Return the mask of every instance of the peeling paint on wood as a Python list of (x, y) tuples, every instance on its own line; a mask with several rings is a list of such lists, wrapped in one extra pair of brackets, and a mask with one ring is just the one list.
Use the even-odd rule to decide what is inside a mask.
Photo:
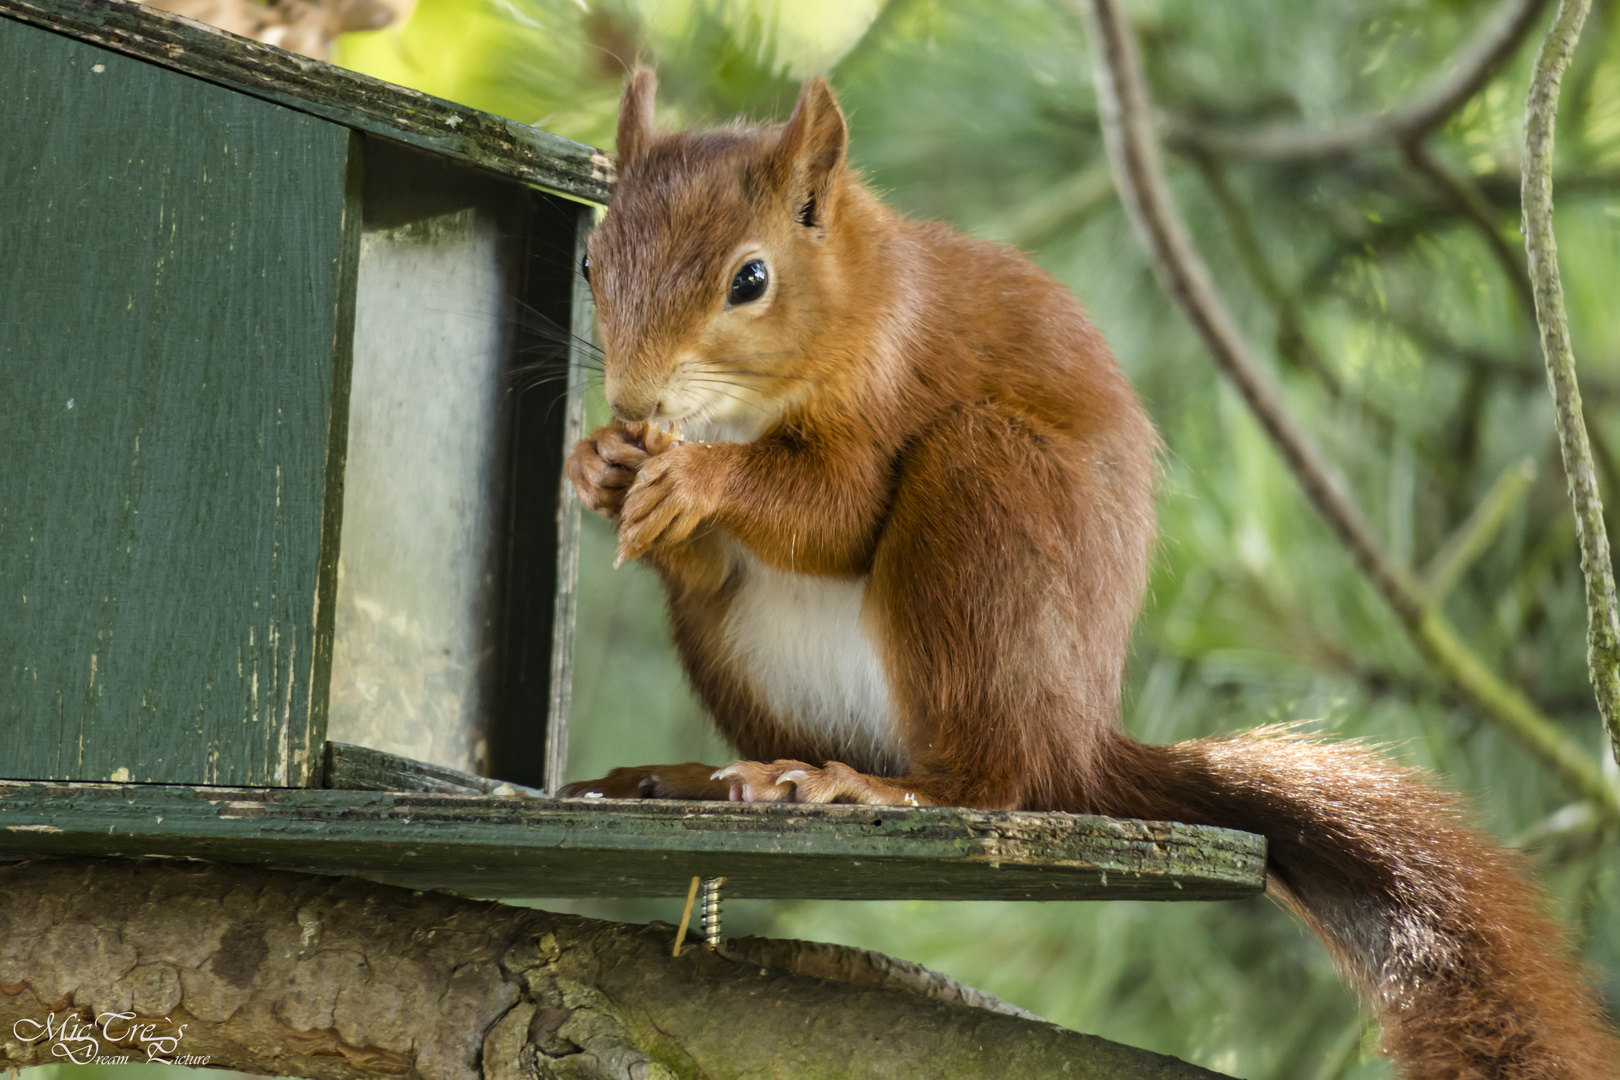
[(256, 790), (140, 785), (0, 783), (0, 856), (87, 855), (187, 857), (324, 873), (353, 873), (415, 888), (446, 888), (485, 897), (683, 896), (691, 876), (725, 876), (730, 896), (866, 899), (1224, 899), (1255, 894), (1264, 887), (1264, 838), (1213, 828), (1073, 815), (929, 808), (569, 800), (325, 790)]
[(6, 152), (0, 156), (0, 368), (7, 382), (0, 408), (0, 708), (0, 775), (288, 785), (306, 784), (323, 738), (331, 633), (332, 546), (336, 540), (359, 216), (356, 136), (343, 127), (8, 19), (0, 19), (0, 112), (7, 116)]
[(0, 16), (31, 23), (375, 135), (380, 135), (471, 164), (574, 199), (605, 204), (614, 178), (613, 159), (600, 151), (535, 128), (388, 83), (125, 0), (0, 0)]

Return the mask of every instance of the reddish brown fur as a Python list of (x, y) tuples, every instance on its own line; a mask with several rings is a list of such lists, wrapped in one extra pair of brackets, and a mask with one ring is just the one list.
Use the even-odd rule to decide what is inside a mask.
[[(621, 557), (645, 557), (661, 572), (685, 669), (722, 731), (749, 759), (718, 774), (700, 764), (628, 768), (568, 790), (615, 795), (936, 803), (1103, 813), (1218, 824), (1270, 837), (1273, 894), (1315, 928), (1386, 1027), (1386, 1045), (1407, 1077), (1590, 1080), (1615, 1076), (1616, 1047), (1518, 861), (1476, 833), (1425, 779), (1353, 744), (1329, 744), (1274, 730), (1154, 748), (1133, 742), (1118, 727), (1120, 680), (1152, 546), (1155, 432), (1096, 331), (1060, 284), (1012, 251), (892, 215), (846, 169), (844, 120), (823, 79), (808, 83), (786, 127), (659, 135), (651, 129), (653, 78), (639, 71), (627, 88), (620, 126), (621, 177), (610, 212), (589, 246), (615, 422), (579, 444), (568, 466), (585, 502), (619, 524)], [(896, 776), (773, 708), (725, 627), (748, 565), (737, 545), (764, 567), (812, 580), (864, 581), (860, 624), (874, 639), (890, 701), (883, 720), (907, 764)], [(645, 423), (725, 412), (741, 440), (678, 444)], [(727, 281), (750, 250), (768, 254), (774, 291), (757, 303), (726, 305)]]

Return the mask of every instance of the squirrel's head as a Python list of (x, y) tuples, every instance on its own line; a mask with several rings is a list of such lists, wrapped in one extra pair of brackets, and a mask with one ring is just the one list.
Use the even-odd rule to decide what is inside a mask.
[(781, 128), (732, 128), (706, 132), (659, 134), (652, 123), (656, 79), (649, 69), (633, 72), (623, 94), (618, 131), (619, 178), (607, 215), (588, 241), (586, 271), (594, 294), (605, 353), (605, 391), (616, 417), (628, 421), (705, 423), (752, 438), (765, 429), (805, 389), (807, 353), (840, 295), (840, 276), (833, 250), (846, 188), (847, 131), (842, 113), (825, 78), (805, 82), (790, 119)]

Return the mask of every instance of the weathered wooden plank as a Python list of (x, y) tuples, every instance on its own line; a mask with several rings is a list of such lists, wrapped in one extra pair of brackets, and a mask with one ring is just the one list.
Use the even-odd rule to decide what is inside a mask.
[(0, 16), (44, 27), (356, 129), (445, 155), (575, 199), (605, 204), (613, 181), (613, 159), (597, 150), (550, 133), (269, 46), (127, 0), (0, 0)]
[(0, 19), (0, 110), (6, 117), (5, 150), (0, 157), (0, 366), (0, 679), (0, 776), (301, 785), (317, 765), (324, 727), (359, 208), (354, 134), (342, 127), (9, 19)]
[(510, 420), (509, 495), (506, 511), (508, 555), (504, 569), (504, 629), (498, 710), (492, 726), (487, 771), (492, 776), (536, 788), (555, 789), (566, 757), (566, 723), (571, 674), (572, 601), (578, 562), (571, 557), (569, 503), (571, 488), (562, 478), (563, 461), (582, 417), (582, 387), (563, 382), (583, 359), (574, 336), (591, 332), (578, 296), (582, 284), (578, 258), (582, 218), (590, 218), (590, 208), (536, 193), (528, 219), (515, 315), (517, 362), (508, 374)]
[(925, 808), (562, 800), (345, 791), (200, 788), (146, 785), (0, 783), (0, 852), (10, 856), (77, 855), (190, 857), (327, 873), (356, 873), (416, 888), (444, 887), (479, 896), (682, 896), (692, 875), (725, 876), (732, 896), (868, 899), (1223, 899), (1253, 894), (1263, 887), (1265, 841), (1260, 837), (1213, 828), (1068, 815)]
[[(324, 462), (314, 604), (314, 640), (308, 694), (297, 714), (301, 767), (288, 771), (282, 782), (298, 787), (318, 784), (324, 756), (335, 655), (335, 637), (342, 529), (346, 504), (346, 479), (356, 337), (358, 287), (364, 212), (365, 139), (359, 132), (348, 130), (343, 209), (336, 234), (327, 243), (336, 250), (332, 325), (330, 386), (327, 403), (327, 432), (323, 452)], [(291, 727), (295, 717), (290, 700), (283, 720)]]
[[(572, 483), (562, 483), (559, 490), (556, 509), (557, 547), (556, 597), (552, 625), (552, 663), (550, 679), (550, 706), (547, 714), (542, 788), (555, 793), (562, 785), (567, 764), (569, 715), (571, 706), (576, 605), (581, 529), (581, 501)], [(568, 367), (562, 444), (564, 456), (584, 434), (586, 382), (594, 360), (587, 336), (595, 325), (590, 287), (580, 269), (593, 219), (590, 210), (579, 213), (573, 252), (570, 333), (566, 356)]]
[(404, 757), (367, 747), (336, 741), (327, 741), (322, 785), (331, 789), (412, 792), (465, 795), (519, 795), (527, 797), (542, 797), (544, 792), (454, 769)]

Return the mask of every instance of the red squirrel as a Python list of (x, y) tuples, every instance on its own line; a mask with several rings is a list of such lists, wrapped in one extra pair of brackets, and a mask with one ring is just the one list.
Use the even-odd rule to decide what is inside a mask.
[(644, 558), (661, 576), (684, 669), (721, 732), (746, 759), (721, 769), (694, 763), (627, 768), (563, 789), (563, 795), (927, 805), (1058, 811), (1201, 823), (1261, 833), (1269, 839), (1269, 892), (1315, 930), (1384, 1027), (1385, 1048), (1408, 1079), (1615, 1080), (1620, 1055), (1563, 937), (1524, 878), (1522, 860), (1486, 839), (1428, 779), (1358, 744), (1321, 741), (1279, 727), (1158, 747), (1135, 742), (1120, 727), (1121, 676), (1153, 549), (1157, 433), (1102, 339), (1064, 286), (1015, 251), (891, 213), (847, 165), (847, 125), (826, 79), (807, 81), (786, 125), (660, 134), (653, 125), (654, 74), (641, 68), (627, 82), (618, 129), (619, 178), (607, 214), (588, 242), (586, 272), (595, 297), (613, 421), (577, 444), (566, 467), (585, 504), (617, 524), (620, 560)]

